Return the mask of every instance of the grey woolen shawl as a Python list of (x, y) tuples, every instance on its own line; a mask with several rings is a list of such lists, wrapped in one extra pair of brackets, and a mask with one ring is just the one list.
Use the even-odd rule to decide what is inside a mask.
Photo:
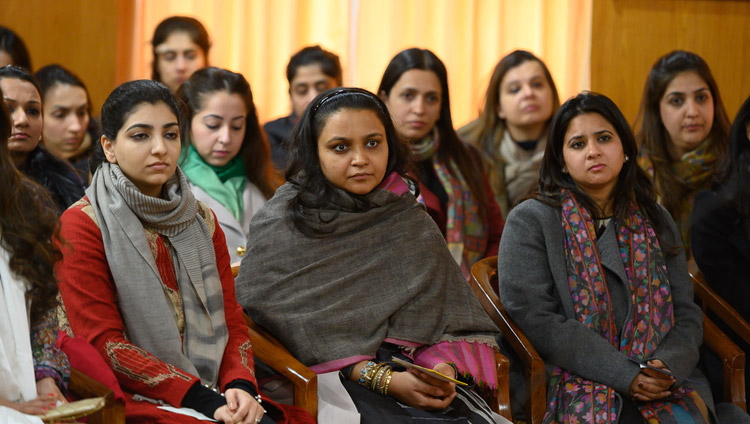
[[(185, 176), (179, 168), (164, 186), (165, 199), (145, 195), (124, 175), (118, 165), (104, 162), (96, 172), (86, 193), (96, 214), (108, 263), (117, 289), (119, 307), (129, 340), (163, 361), (200, 378), (204, 384), (215, 387), (228, 336), (224, 313), (223, 294), (210, 231), (198, 211), (198, 205), (189, 188)], [(185, 328), (182, 340), (173, 311), (162, 284), (161, 277), (144, 232), (144, 227), (150, 228), (168, 239), (167, 248), (171, 245), (173, 262), (185, 316)]]
[[(250, 226), (247, 248), (236, 283), (238, 300), (256, 322), (269, 330), (303, 363), (309, 366), (361, 355), (374, 355), (384, 339), (389, 338), (429, 345), (445, 340), (481, 341), (493, 345), (497, 330), (475, 297), (448, 249), (438, 228), (411, 194), (400, 196), (378, 188), (368, 196), (373, 208), (364, 212), (341, 211), (327, 227), (334, 228), (334, 232), (323, 238), (308, 238), (295, 228), (287, 216), (287, 203), (298, 191), (297, 186), (287, 182), (254, 216)], [(306, 211), (312, 222), (318, 223), (318, 212), (328, 219), (333, 216), (333, 210), (319, 211)]]

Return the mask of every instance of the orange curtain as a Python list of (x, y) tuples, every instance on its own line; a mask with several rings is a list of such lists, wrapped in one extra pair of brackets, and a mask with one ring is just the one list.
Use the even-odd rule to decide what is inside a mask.
[(133, 22), (128, 30), (132, 48), (121, 50), (121, 55), (132, 49), (136, 54), (119, 58), (122, 66), (118, 79), (150, 78), (151, 56), (150, 40), (157, 23), (171, 14), (194, 16), (205, 24), (213, 42), (208, 61), (213, 65), (244, 73), (251, 85), (262, 122), (290, 112), (285, 71), (289, 57), (303, 46), (317, 44), (340, 55), (346, 84), (376, 90), (385, 67), (395, 54), (408, 47), (430, 48), (444, 61), (448, 70), (454, 123), (460, 126), (477, 116), (492, 69), (499, 59), (514, 49), (527, 49), (541, 57), (549, 66), (563, 99), (589, 87), (589, 60), (592, 0), (232, 0), (209, 2), (195, 0), (133, 0)]

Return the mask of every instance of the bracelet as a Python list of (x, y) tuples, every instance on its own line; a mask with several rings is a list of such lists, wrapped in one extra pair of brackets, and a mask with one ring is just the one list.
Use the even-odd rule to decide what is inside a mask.
[(383, 396), (387, 396), (389, 387), (393, 373), (392, 369), (390, 369), (386, 377), (384, 386), (381, 392)]
[(362, 369), (360, 375), (359, 384), (362, 385), (366, 385), (367, 378), (368, 374), (372, 369), (374, 367), (375, 363), (371, 361), (368, 361), (364, 367)]
[(379, 390), (377, 390), (380, 384), (380, 382), (386, 370), (391, 367), (389, 367), (384, 362), (378, 369), (377, 373), (373, 379), (370, 389), (377, 392)]
[(368, 361), (366, 365), (363, 368), (360, 375), (359, 384), (365, 387), (369, 387), (376, 372), (380, 365), (372, 361)]

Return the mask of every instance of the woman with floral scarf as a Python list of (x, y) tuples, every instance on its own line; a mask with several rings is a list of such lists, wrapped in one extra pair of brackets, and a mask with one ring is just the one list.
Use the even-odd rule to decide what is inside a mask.
[(656, 203), (651, 181), (635, 162), (637, 147), (627, 122), (613, 102), (603, 95), (585, 92), (567, 101), (553, 119), (540, 175), (539, 194), (511, 210), (498, 256), (499, 293), (505, 307), (541, 355), (548, 368), (548, 402), (544, 423), (712, 423), (713, 407), (710, 390), (696, 368), (702, 336), (702, 313), (694, 301), (678, 229), (666, 211)]
[(723, 105), (717, 85), (706, 62), (694, 53), (677, 50), (663, 56), (653, 66), (646, 81), (639, 114), (635, 126), (639, 127), (637, 138), (640, 148), (638, 163), (653, 180), (659, 202), (669, 211), (679, 227), (686, 254), (690, 256), (689, 228), (693, 202), (697, 193), (709, 188), (714, 175), (727, 150), (729, 139), (729, 120)]

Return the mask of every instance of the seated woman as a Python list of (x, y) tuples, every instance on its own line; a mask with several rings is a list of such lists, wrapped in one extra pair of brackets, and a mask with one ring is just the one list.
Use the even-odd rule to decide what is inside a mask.
[[(748, 98), (739, 110), (731, 128), (729, 151), (726, 156), (711, 190), (701, 192), (696, 196), (693, 211), (691, 229), (692, 253), (708, 284), (746, 320), (750, 321), (750, 284), (750, 203), (750, 140), (750, 98)], [(750, 352), (750, 348), (744, 341), (735, 339), (735, 343), (743, 347), (746, 352)], [(750, 368), (746, 367), (746, 387), (750, 382)]]
[(728, 145), (729, 123), (717, 85), (706, 62), (696, 54), (678, 50), (661, 57), (653, 66), (647, 78), (639, 113), (635, 123), (640, 127), (636, 137), (640, 147), (638, 162), (653, 180), (659, 200), (675, 220), (679, 227), (686, 254), (690, 254), (689, 230), (693, 201), (698, 192), (709, 188), (718, 166), (724, 156)]
[(89, 159), (95, 147), (94, 140), (98, 141), (100, 135), (96, 121), (92, 120), (90, 114), (91, 105), (88, 92), (84, 84), (75, 74), (59, 65), (54, 64), (42, 67), (35, 74), (41, 89), (43, 108), (43, 142), (47, 150), (58, 158), (72, 165), (76, 171), (82, 183), (87, 187), (89, 180)]
[[(564, 103), (551, 123), (550, 134), (540, 173), (539, 195), (514, 207), (508, 217), (498, 259), (499, 294), (506, 309), (541, 355), (549, 369), (548, 404), (544, 422), (585, 422), (608, 423), (654, 422), (669, 423), (707, 422), (712, 405), (708, 387), (685, 382), (662, 373), (660, 369), (696, 379), (696, 368), (702, 336), (702, 313), (694, 301), (678, 230), (668, 213), (656, 203), (651, 181), (634, 161), (638, 148), (625, 118), (613, 102), (603, 95), (584, 92)], [(646, 363), (654, 369), (638, 366)]]
[(245, 78), (240, 74), (213, 67), (208, 67), (195, 72), (178, 90), (177, 95), (188, 107), (188, 141), (181, 168), (188, 179), (194, 196), (213, 210), (224, 233), (232, 264), (239, 262), (244, 253), (251, 218), (275, 192), (282, 182), (281, 178), (275, 171), (270, 158), (270, 149), (259, 124), (250, 86)]
[[(1, 142), (0, 147), (0, 196), (4, 201), (0, 203), (0, 233), (2, 240), (0, 247), (0, 383), (0, 417), (6, 416), (3, 406), (25, 414), (38, 415), (55, 408), (56, 403), (66, 401), (62, 393), (69, 377), (70, 369), (67, 356), (56, 346), (58, 324), (56, 310), (58, 302), (54, 265), (61, 253), (52, 240), (58, 223), (52, 202), (42, 188), (21, 174), (13, 164), (6, 142)], [(12, 126), (6, 107), (0, 102), (0, 140), (8, 140)]]
[(287, 181), (254, 217), (249, 231), (248, 248), (236, 282), (238, 299), (254, 320), (279, 338), (295, 357), (319, 374), (341, 370), (342, 382), (365, 423), (418, 422), (495, 422), (486, 404), (473, 391), (395, 366), (391, 359), (395, 356), (464, 380), (472, 380), (478, 392), (495, 390), (497, 382), (493, 348), (497, 331), (475, 297), (446, 248), (442, 235), (409, 190), (416, 184), (405, 176), (405, 147), (398, 142), (388, 110), (380, 99), (363, 89), (332, 89), (316, 97), (304, 113), (293, 135), (292, 161), (286, 175)]
[(61, 213), (84, 195), (84, 188), (74, 169), (68, 164), (52, 155), (40, 144), (43, 128), (43, 121), (41, 91), (35, 78), (24, 69), (11, 65), (0, 68), (0, 88), (3, 92), (3, 100), (9, 111), (12, 123), (12, 131), (7, 143), (14, 165), (27, 176), (45, 188), (51, 195), (57, 207), (58, 213)]
[(180, 85), (188, 79), (195, 71), (208, 65), (208, 56), (211, 45), (206, 28), (195, 18), (184, 16), (172, 16), (160, 22), (154, 31), (152, 39), (152, 50), (153, 54), (152, 67), (152, 79), (164, 83), (172, 92), (176, 92)]
[(102, 108), (103, 137), (91, 161), (96, 170), (85, 197), (61, 216), (61, 227), (63, 259), (56, 269), (72, 332), (88, 340), (109, 363), (126, 395), (126, 417), (132, 422), (198, 422), (193, 418), (181, 414), (185, 409), (165, 410), (158, 405), (188, 408), (225, 423), (285, 421), (285, 412), (264, 398), (262, 407), (257, 392), (249, 334), (235, 296), (233, 279), (223, 233), (211, 210), (194, 198), (184, 175), (177, 166), (181, 149), (180, 116), (178, 102), (165, 85), (149, 80), (126, 82), (112, 92)]
[(402, 51), (391, 60), (385, 71), (377, 92), (386, 104), (393, 118), (398, 136), (409, 145), (416, 163), (422, 201), (444, 235), (452, 255), (460, 265), (465, 277), (469, 276), (471, 266), (480, 259), (496, 254), (503, 226), (503, 218), (483, 169), (481, 154), (472, 146), (466, 145), (460, 140), (453, 127), (446, 69), (441, 60), (430, 50), (413, 48)]
[(457, 131), (460, 137), (480, 149), (489, 167), (489, 179), (497, 202), (502, 211), (503, 217), (507, 217), (508, 211), (537, 188), (540, 167), (546, 144), (548, 128), (554, 114), (560, 105), (557, 89), (549, 71), (541, 60), (528, 51), (516, 50), (505, 56), (494, 68), (485, 97), (485, 105), (478, 118)]

